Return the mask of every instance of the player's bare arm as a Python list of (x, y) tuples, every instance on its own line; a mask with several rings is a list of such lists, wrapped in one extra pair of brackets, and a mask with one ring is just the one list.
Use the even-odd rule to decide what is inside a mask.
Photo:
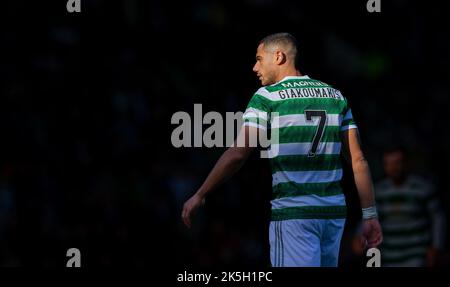
[[(185, 225), (189, 228), (191, 227), (191, 218), (193, 214), (198, 208), (204, 204), (206, 195), (211, 191), (215, 189), (227, 180), (236, 172), (241, 168), (254, 148), (249, 145), (249, 138), (256, 138), (257, 132), (257, 128), (245, 126), (241, 130), (240, 134), (234, 145), (226, 150), (220, 158), (204, 182), (195, 194), (188, 200), (184, 203), (182, 214), (182, 218)], [(246, 144), (237, 144), (241, 142)]]
[(375, 208), (374, 190), (368, 163), (363, 154), (361, 147), (357, 129), (350, 129), (343, 132), (343, 137), (342, 139), (344, 156), (352, 168), (356, 186), (359, 195), (361, 206), (363, 210), (363, 234), (367, 242), (369, 248), (378, 246), (382, 241), (382, 231), (376, 215), (372, 211), (368, 215), (364, 214), (364, 210), (374, 210)]

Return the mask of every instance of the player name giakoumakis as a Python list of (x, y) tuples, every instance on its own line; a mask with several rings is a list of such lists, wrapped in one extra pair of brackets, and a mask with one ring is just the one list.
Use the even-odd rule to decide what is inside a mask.
[[(301, 98), (331, 98), (339, 100), (344, 100), (344, 99), (339, 90), (335, 89), (328, 85), (324, 83), (317, 81), (296, 81), (294, 82), (281, 83), (281, 86), (286, 89), (279, 90), (278, 93), (280, 99)], [(268, 89), (270, 92), (270, 87)]]

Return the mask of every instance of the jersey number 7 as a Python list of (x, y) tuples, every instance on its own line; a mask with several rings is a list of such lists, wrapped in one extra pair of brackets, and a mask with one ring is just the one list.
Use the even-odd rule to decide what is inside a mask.
[(312, 144), (310, 149), (308, 153), (308, 157), (314, 157), (316, 154), (318, 146), (325, 130), (325, 127), (327, 119), (327, 112), (324, 110), (305, 110), (304, 112), (306, 119), (306, 121), (313, 121), (313, 117), (319, 117), (320, 119), (316, 132), (312, 140)]

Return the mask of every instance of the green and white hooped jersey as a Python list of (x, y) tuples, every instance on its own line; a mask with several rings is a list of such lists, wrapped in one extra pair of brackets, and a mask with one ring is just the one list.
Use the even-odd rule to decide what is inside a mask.
[[(269, 157), (272, 173), (272, 220), (346, 218), (346, 206), (345, 199), (340, 183), (343, 173), (340, 159), (341, 147), (341, 132), (353, 128), (357, 128), (346, 100), (339, 91), (324, 83), (305, 76), (290, 76), (272, 85), (260, 88), (252, 97), (243, 116), (244, 126), (254, 126), (264, 130), (270, 129), (271, 133), (278, 132), (278, 143), (272, 143), (269, 150)], [(270, 152), (275, 149), (278, 153)]]

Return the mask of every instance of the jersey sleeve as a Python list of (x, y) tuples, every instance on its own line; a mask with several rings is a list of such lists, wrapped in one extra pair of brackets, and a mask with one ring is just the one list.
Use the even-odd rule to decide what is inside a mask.
[(351, 109), (346, 100), (346, 104), (343, 113), (343, 117), (340, 130), (343, 131), (345, 131), (351, 129), (357, 129), (357, 126), (355, 121), (353, 117)]
[(243, 126), (251, 126), (256, 127), (263, 130), (267, 130), (268, 126), (268, 122), (270, 122), (270, 100), (263, 96), (257, 92), (253, 96), (248, 104), (246, 109), (243, 115)]

